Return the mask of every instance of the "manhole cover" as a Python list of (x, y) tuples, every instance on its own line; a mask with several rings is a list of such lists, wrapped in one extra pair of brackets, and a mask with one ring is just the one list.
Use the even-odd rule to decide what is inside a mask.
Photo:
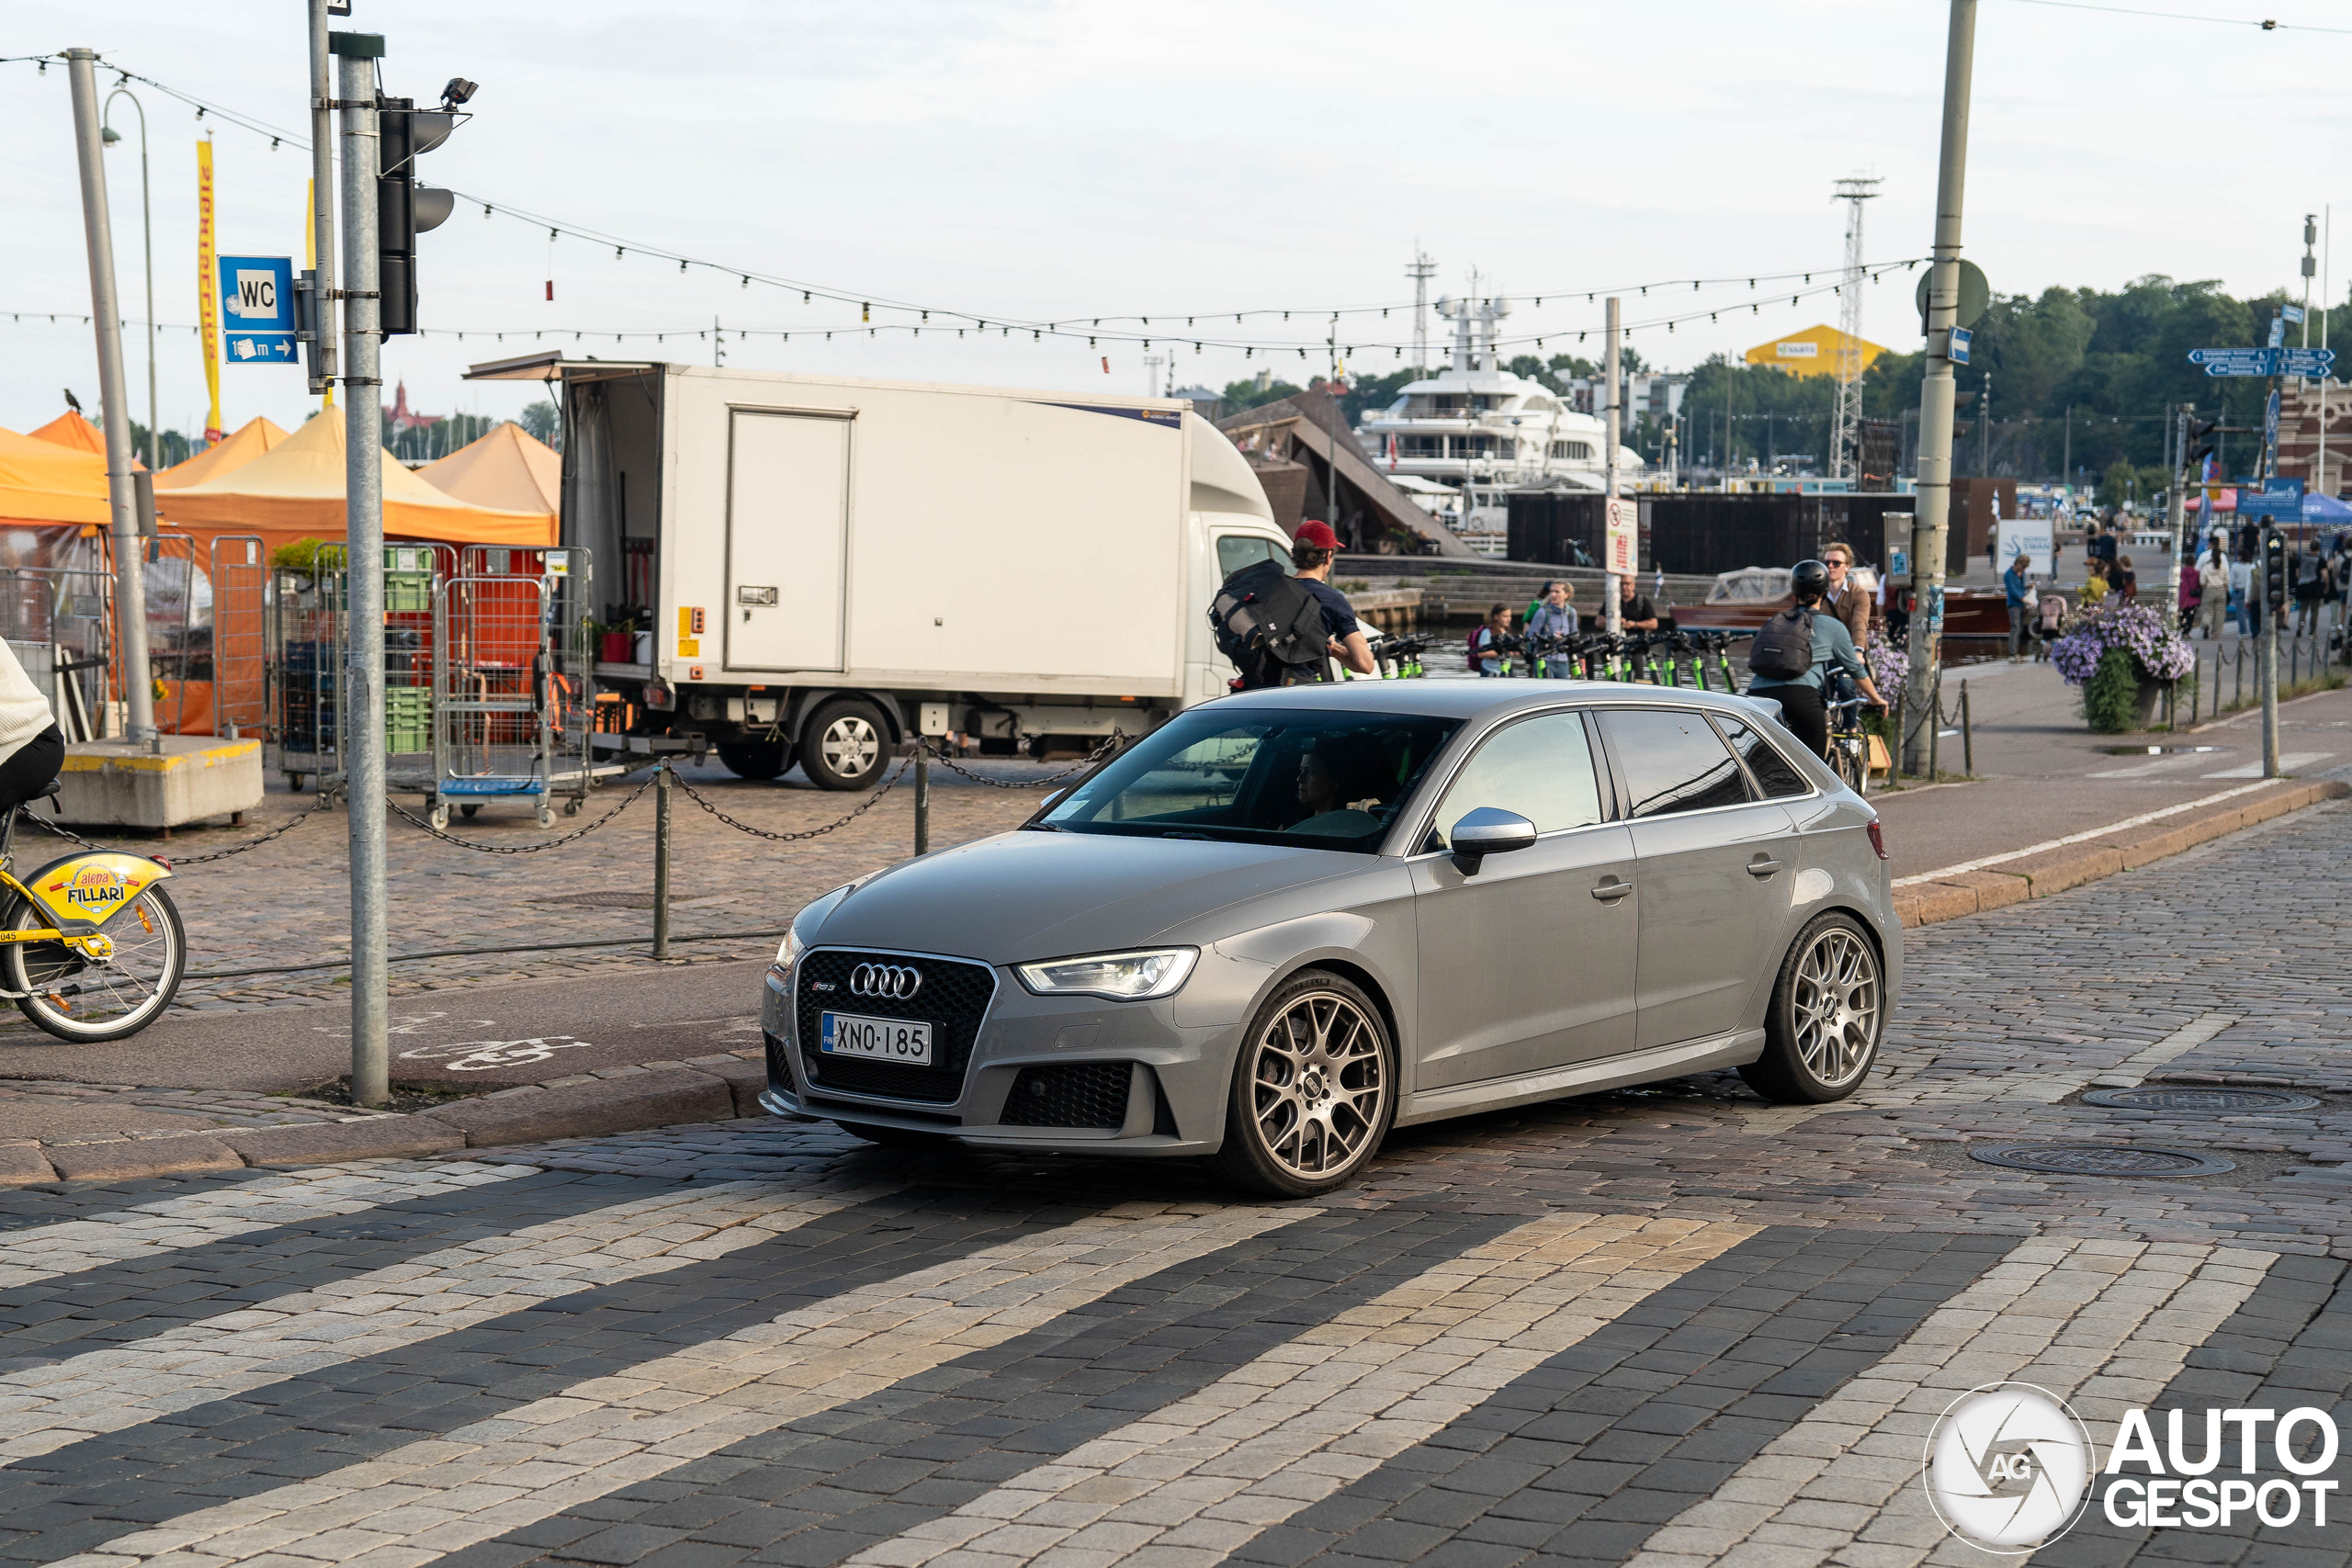
[(2143, 1145), (2085, 1144), (2053, 1145), (1973, 1145), (1968, 1152), (1973, 1160), (2002, 1167), (2052, 1174), (2161, 1178), (2216, 1175), (2237, 1168), (2233, 1161), (2185, 1151)]
[(651, 909), (655, 898), (651, 892), (613, 890), (547, 895), (537, 897), (532, 901), (540, 903), (610, 908)]
[(2081, 1096), (2083, 1103), (2106, 1108), (2211, 1114), (2275, 1112), (2311, 1110), (2322, 1104), (2316, 1097), (2289, 1091), (2247, 1088), (2143, 1087), (2089, 1090)]

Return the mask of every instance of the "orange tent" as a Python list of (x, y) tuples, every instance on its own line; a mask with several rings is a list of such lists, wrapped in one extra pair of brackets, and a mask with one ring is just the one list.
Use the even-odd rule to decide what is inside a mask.
[(11, 431), (0, 430), (0, 525), (17, 524), (109, 524), (111, 514), (105, 457)]
[(220, 442), (158, 473), (153, 483), (157, 490), (180, 489), (216, 479), (271, 451), (288, 438), (286, 431), (263, 415), (256, 417)]
[[(220, 535), (260, 535), (271, 549), (306, 536), (334, 541), (345, 538), (346, 511), (344, 420), (338, 413), (313, 418), (269, 451), (225, 473), (158, 494), (158, 508), (165, 525), (206, 541)], [(467, 504), (418, 478), (386, 452), (382, 468), (384, 529), (390, 537), (537, 547), (558, 543), (553, 513), (515, 511)]]
[(418, 476), (451, 495), (474, 504), (514, 511), (560, 513), (561, 457), (513, 422), (504, 422), (463, 448), (416, 471)]
[(97, 427), (76, 412), (69, 410), (51, 422), (29, 433), (29, 437), (103, 457), (106, 449), (104, 436)]

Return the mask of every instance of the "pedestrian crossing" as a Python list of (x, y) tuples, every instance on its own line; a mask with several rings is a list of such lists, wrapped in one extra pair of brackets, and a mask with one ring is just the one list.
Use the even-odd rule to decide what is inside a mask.
[(2061, 1393), (2098, 1424), (2175, 1384), (2221, 1324), (2246, 1312), (2277, 1255), (2183, 1241), (1863, 1231), (1577, 1211), (1511, 1216), (1069, 1194), (1056, 1200), (871, 1175), (673, 1182), (473, 1164), (386, 1163), (295, 1179), (213, 1183), (7, 1232), (0, 1296), (0, 1560), (71, 1568), (267, 1568), (772, 1563), (822, 1568), (1093, 1568), (1417, 1561), (1442, 1546), (1463, 1562), (1600, 1561), (1652, 1567), (1956, 1560), (1917, 1492), (1918, 1445), (1938, 1408), (1976, 1382), (2022, 1377)]

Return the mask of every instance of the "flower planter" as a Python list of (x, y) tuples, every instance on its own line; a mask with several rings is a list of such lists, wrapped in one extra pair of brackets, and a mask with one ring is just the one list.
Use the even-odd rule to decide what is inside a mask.
[(2159, 710), (2166, 687), (2166, 682), (2152, 680), (2143, 674), (2139, 680), (2136, 710), (2138, 728), (2144, 730), (2152, 726)]
[(601, 634), (599, 659), (607, 663), (630, 663), (636, 636), (629, 632), (609, 631)]

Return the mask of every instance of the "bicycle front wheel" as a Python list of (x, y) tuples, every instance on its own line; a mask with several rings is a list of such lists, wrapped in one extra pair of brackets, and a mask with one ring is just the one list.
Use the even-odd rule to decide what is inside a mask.
[[(36, 1026), (59, 1038), (78, 1043), (112, 1041), (137, 1033), (169, 1007), (186, 967), (184, 927), (169, 894), (160, 886), (148, 888), (106, 924), (116, 948), (107, 960), (91, 960), (59, 942), (0, 944), (0, 980), (9, 991), (23, 993), (17, 1006)], [(19, 898), (8, 916), (8, 930), (41, 929), (49, 923)]]

